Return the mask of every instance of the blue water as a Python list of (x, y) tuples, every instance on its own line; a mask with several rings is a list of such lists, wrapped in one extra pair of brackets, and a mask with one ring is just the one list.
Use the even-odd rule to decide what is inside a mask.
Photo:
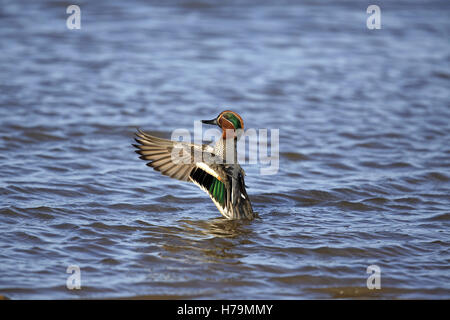
[[(3, 1), (0, 10), (0, 295), (13, 299), (141, 298), (250, 299), (370, 298), (450, 298), (449, 237), (450, 201), (450, 42), (449, 1), (376, 1), (381, 9), (381, 30), (367, 30), (367, 2), (351, 1), (257, 1), (177, 1), (77, 2), (81, 9), (81, 30), (67, 30), (67, 2), (47, 1)], [(280, 130), (280, 163), (277, 175), (260, 175), (261, 165), (244, 164), (249, 197), (261, 218), (250, 222), (225, 221), (206, 194), (193, 185), (169, 179), (152, 170), (133, 152), (133, 134), (138, 127), (167, 139), (176, 128), (193, 129), (195, 120), (210, 119), (226, 108), (239, 112), (247, 128)], [(69, 290), (66, 285), (68, 265), (81, 267), (81, 290)], [(378, 265), (381, 270), (381, 289), (369, 290), (366, 285), (368, 265)]]

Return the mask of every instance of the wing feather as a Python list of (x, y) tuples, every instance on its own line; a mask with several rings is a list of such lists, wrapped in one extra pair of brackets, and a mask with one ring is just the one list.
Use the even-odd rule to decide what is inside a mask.
[(182, 142), (173, 141), (152, 136), (138, 129), (135, 140), (139, 144), (133, 144), (136, 150), (142, 160), (148, 161), (147, 165), (151, 167), (165, 175), (178, 180), (193, 182), (208, 194), (223, 216), (229, 219), (238, 219), (243, 218), (252, 219), (254, 216), (251, 204), (245, 189), (244, 173), (240, 165), (208, 164), (197, 160), (196, 153), (208, 154), (209, 160), (217, 156), (214, 153), (214, 148), (208, 145), (199, 145)]
[(136, 152), (140, 155), (140, 159), (148, 161), (147, 165), (162, 173), (163, 174), (182, 181), (190, 181), (189, 174), (196, 165), (194, 161), (195, 152), (212, 152), (212, 148), (208, 146), (199, 145), (182, 142), (174, 141), (156, 137), (146, 133), (138, 129), (135, 139), (137, 143), (132, 145), (137, 149)]

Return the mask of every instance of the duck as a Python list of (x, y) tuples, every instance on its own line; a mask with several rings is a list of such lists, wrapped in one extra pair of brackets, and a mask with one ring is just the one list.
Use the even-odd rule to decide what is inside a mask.
[(224, 110), (216, 117), (210, 120), (200, 120), (204, 124), (217, 126), (223, 131), (214, 146), (207, 144), (196, 144), (165, 139), (153, 136), (139, 129), (135, 134), (135, 140), (138, 144), (131, 144), (136, 148), (135, 152), (140, 155), (140, 159), (147, 161), (147, 165), (162, 174), (178, 180), (193, 183), (207, 193), (223, 217), (230, 220), (251, 220), (256, 217), (249, 197), (247, 193), (244, 179), (245, 173), (237, 160), (237, 142), (244, 132), (244, 121), (238, 113), (230, 110)]

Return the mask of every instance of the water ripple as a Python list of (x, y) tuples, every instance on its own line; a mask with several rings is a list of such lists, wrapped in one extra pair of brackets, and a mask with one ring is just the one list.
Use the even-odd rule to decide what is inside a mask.
[[(361, 18), (367, 13), (344, 1), (274, 2), (172, 1), (162, 4), (92, 2), (82, 10), (82, 30), (67, 30), (61, 14), (64, 3), (52, 1), (26, 2), (22, 0), (1, 4), (0, 37), (5, 40), (0, 63), (0, 298), (25, 299), (59, 298), (240, 299), (357, 298), (449, 298), (449, 220), (450, 168), (448, 88), (449, 77), (448, 0), (412, 1), (406, 10), (403, 2), (387, 2), (382, 31), (367, 31)], [(223, 220), (205, 193), (194, 186), (159, 175), (138, 159), (131, 145), (136, 127), (167, 139), (176, 128), (193, 129), (193, 121), (210, 118), (226, 108), (240, 112), (248, 129), (279, 129), (279, 172), (272, 176), (259, 175), (260, 165), (244, 163), (248, 192), (259, 218), (249, 222)], [(382, 268), (382, 290), (367, 290), (367, 266), (375, 264)], [(67, 266), (79, 265), (82, 275), (82, 290), (66, 290)]]

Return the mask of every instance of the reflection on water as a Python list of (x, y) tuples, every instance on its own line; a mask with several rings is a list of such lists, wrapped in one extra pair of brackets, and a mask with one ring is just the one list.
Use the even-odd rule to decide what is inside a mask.
[(252, 235), (252, 230), (247, 227), (252, 222), (244, 221), (231, 221), (221, 217), (205, 220), (182, 220), (178, 221), (180, 227), (175, 230), (176, 236), (181, 238), (176, 243), (172, 239), (161, 247), (168, 251), (167, 256), (170, 257), (170, 253), (175, 253), (182, 252), (183, 255), (187, 255), (192, 259), (198, 259), (203, 262), (240, 263), (239, 259), (244, 256), (240, 253), (235, 252), (236, 246), (252, 242), (244, 239), (251, 239)]
[[(0, 294), (14, 299), (51, 298), (209, 298), (213, 299), (348, 298), (450, 298), (449, 216), (450, 195), (449, 100), (450, 58), (448, 1), (380, 1), (382, 30), (366, 29), (366, 7), (347, 1), (296, 2), (241, 1), (231, 2), (174, 0), (155, 3), (136, 0), (127, 3), (79, 2), (82, 13), (82, 30), (66, 29), (66, 4), (55, 1), (11, 1), (0, 6), (0, 206)], [(212, 117), (227, 107), (242, 114), (247, 129), (280, 129), (280, 159), (278, 175), (260, 176), (260, 166), (245, 165), (249, 197), (260, 218), (250, 222), (224, 220), (205, 193), (192, 184), (177, 182), (152, 171), (137, 157), (131, 145), (136, 127), (167, 139), (176, 128), (193, 129), (193, 121)], [(67, 265), (79, 265), (82, 276), (82, 290), (72, 292), (65, 287)], [(381, 268), (382, 290), (367, 290), (367, 268), (374, 263)]]
[(246, 224), (247, 225), (251, 223), (247, 221), (240, 221), (228, 220), (221, 217), (205, 220), (180, 220), (180, 224), (187, 233), (191, 233), (197, 240), (199, 234), (203, 234), (206, 236), (221, 238), (228, 238), (232, 239), (242, 235), (243, 236), (251, 237), (251, 230), (245, 229)]

